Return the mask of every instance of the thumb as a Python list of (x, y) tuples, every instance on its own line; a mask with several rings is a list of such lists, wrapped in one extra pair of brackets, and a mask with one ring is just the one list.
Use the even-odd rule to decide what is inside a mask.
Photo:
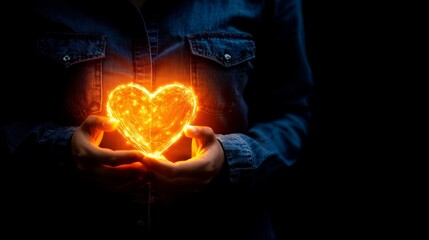
[(110, 132), (114, 131), (117, 128), (118, 122), (116, 119), (103, 116), (100, 116), (90, 115), (84, 122), (82, 127), (87, 129), (89, 130), (94, 128), (101, 131)]
[(189, 137), (190, 138), (198, 138), (199, 134), (200, 134), (198, 128), (195, 126), (188, 125), (184, 128), (184, 132), (185, 136)]
[(184, 133), (186, 137), (192, 138), (192, 156), (196, 156), (199, 155), (204, 152), (206, 145), (212, 143), (216, 138), (214, 132), (211, 127), (203, 126), (188, 126), (184, 129)]
[(185, 127), (184, 132), (186, 137), (193, 138), (202, 139), (210, 137), (214, 135), (214, 134), (213, 130), (209, 127), (203, 126), (193, 126), (189, 125)]
[(104, 131), (108, 132), (112, 132), (113, 131), (117, 128), (119, 121), (113, 118), (109, 118), (109, 119), (103, 122), (102, 126)]

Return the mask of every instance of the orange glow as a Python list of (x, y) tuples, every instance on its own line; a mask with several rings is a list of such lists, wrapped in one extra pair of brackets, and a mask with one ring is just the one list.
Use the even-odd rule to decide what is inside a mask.
[(183, 131), (186, 126), (191, 123), (195, 116), (197, 107), (197, 100), (192, 90), (183, 85), (175, 83), (163, 86), (151, 93), (142, 86), (134, 83), (131, 83), (117, 86), (109, 95), (107, 103), (107, 115), (119, 121), (117, 130), (137, 149), (143, 151), (143, 153), (152, 157), (160, 158), (163, 152), (171, 146), (176, 141), (180, 138)]

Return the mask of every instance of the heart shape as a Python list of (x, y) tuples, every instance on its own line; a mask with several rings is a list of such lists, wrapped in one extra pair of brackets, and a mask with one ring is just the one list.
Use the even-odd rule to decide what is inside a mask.
[(117, 86), (109, 95), (107, 103), (107, 115), (119, 121), (117, 130), (137, 149), (141, 150), (145, 154), (154, 157), (159, 158), (164, 151), (180, 138), (185, 127), (194, 119), (197, 107), (197, 100), (192, 90), (181, 84), (176, 83), (163, 86), (152, 93), (142, 86), (134, 83)]

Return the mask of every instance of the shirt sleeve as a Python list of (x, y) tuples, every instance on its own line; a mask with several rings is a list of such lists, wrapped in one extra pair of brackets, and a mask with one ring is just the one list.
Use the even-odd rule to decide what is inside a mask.
[(305, 138), (308, 134), (311, 115), (310, 99), (313, 91), (313, 81), (310, 66), (306, 56), (301, 6), (299, 1), (277, 1), (270, 9), (274, 16), (265, 22), (265, 33), (256, 40), (257, 61), (255, 65), (255, 74), (246, 91), (246, 100), (248, 105), (250, 126), (246, 132), (222, 135), (217, 136), (223, 147), (228, 164), (229, 182), (234, 185), (257, 186), (263, 184), (274, 171), (292, 166), (299, 159)]
[(71, 152), (70, 148), (71, 146), (70, 139), (76, 127), (66, 126), (61, 126), (50, 123), (38, 123), (38, 124), (27, 122), (17, 122), (15, 123), (3, 126), (0, 130), (1, 141), (3, 146), (2, 153), (3, 156), (17, 157), (28, 160), (28, 164), (34, 164), (35, 161), (30, 160), (35, 158), (38, 159), (38, 164), (51, 167), (66, 168), (70, 166)]

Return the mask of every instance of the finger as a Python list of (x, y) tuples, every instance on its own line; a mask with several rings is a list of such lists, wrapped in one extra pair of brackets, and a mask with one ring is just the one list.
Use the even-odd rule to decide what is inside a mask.
[(136, 180), (134, 179), (141, 178), (147, 172), (142, 163), (138, 162), (134, 162), (134, 163), (118, 165), (117, 166), (103, 165), (102, 166), (102, 167), (97, 170), (99, 174), (104, 176), (105, 177), (113, 179), (132, 180)]
[(166, 159), (157, 159), (145, 156), (146, 157), (141, 158), (140, 160), (143, 165), (150, 171), (155, 173), (159, 173), (166, 176), (173, 177), (176, 173), (175, 174), (176, 169), (175, 164), (171, 162)]
[(185, 161), (171, 162), (166, 159), (156, 159), (144, 156), (141, 161), (145, 167), (150, 171), (157, 175), (164, 176), (167, 178), (172, 179), (178, 178), (182, 176), (193, 176), (197, 177), (201, 173), (200, 169), (204, 169), (205, 163), (201, 158), (198, 159), (192, 158)]
[(191, 192), (198, 191), (209, 183), (212, 178), (213, 174), (207, 167), (207, 162), (205, 158), (193, 159), (189, 159), (185, 161), (171, 162), (167, 160), (162, 160), (145, 157), (142, 161), (148, 171), (152, 173), (152, 182), (159, 188), (165, 189), (168, 191), (180, 191)]
[(130, 164), (138, 162), (140, 163), (141, 159), (145, 157), (144, 156), (140, 151), (120, 150), (113, 150), (105, 148), (94, 148), (95, 152), (93, 152), (94, 159), (100, 164), (103, 164), (111, 166), (117, 166), (125, 164)]

